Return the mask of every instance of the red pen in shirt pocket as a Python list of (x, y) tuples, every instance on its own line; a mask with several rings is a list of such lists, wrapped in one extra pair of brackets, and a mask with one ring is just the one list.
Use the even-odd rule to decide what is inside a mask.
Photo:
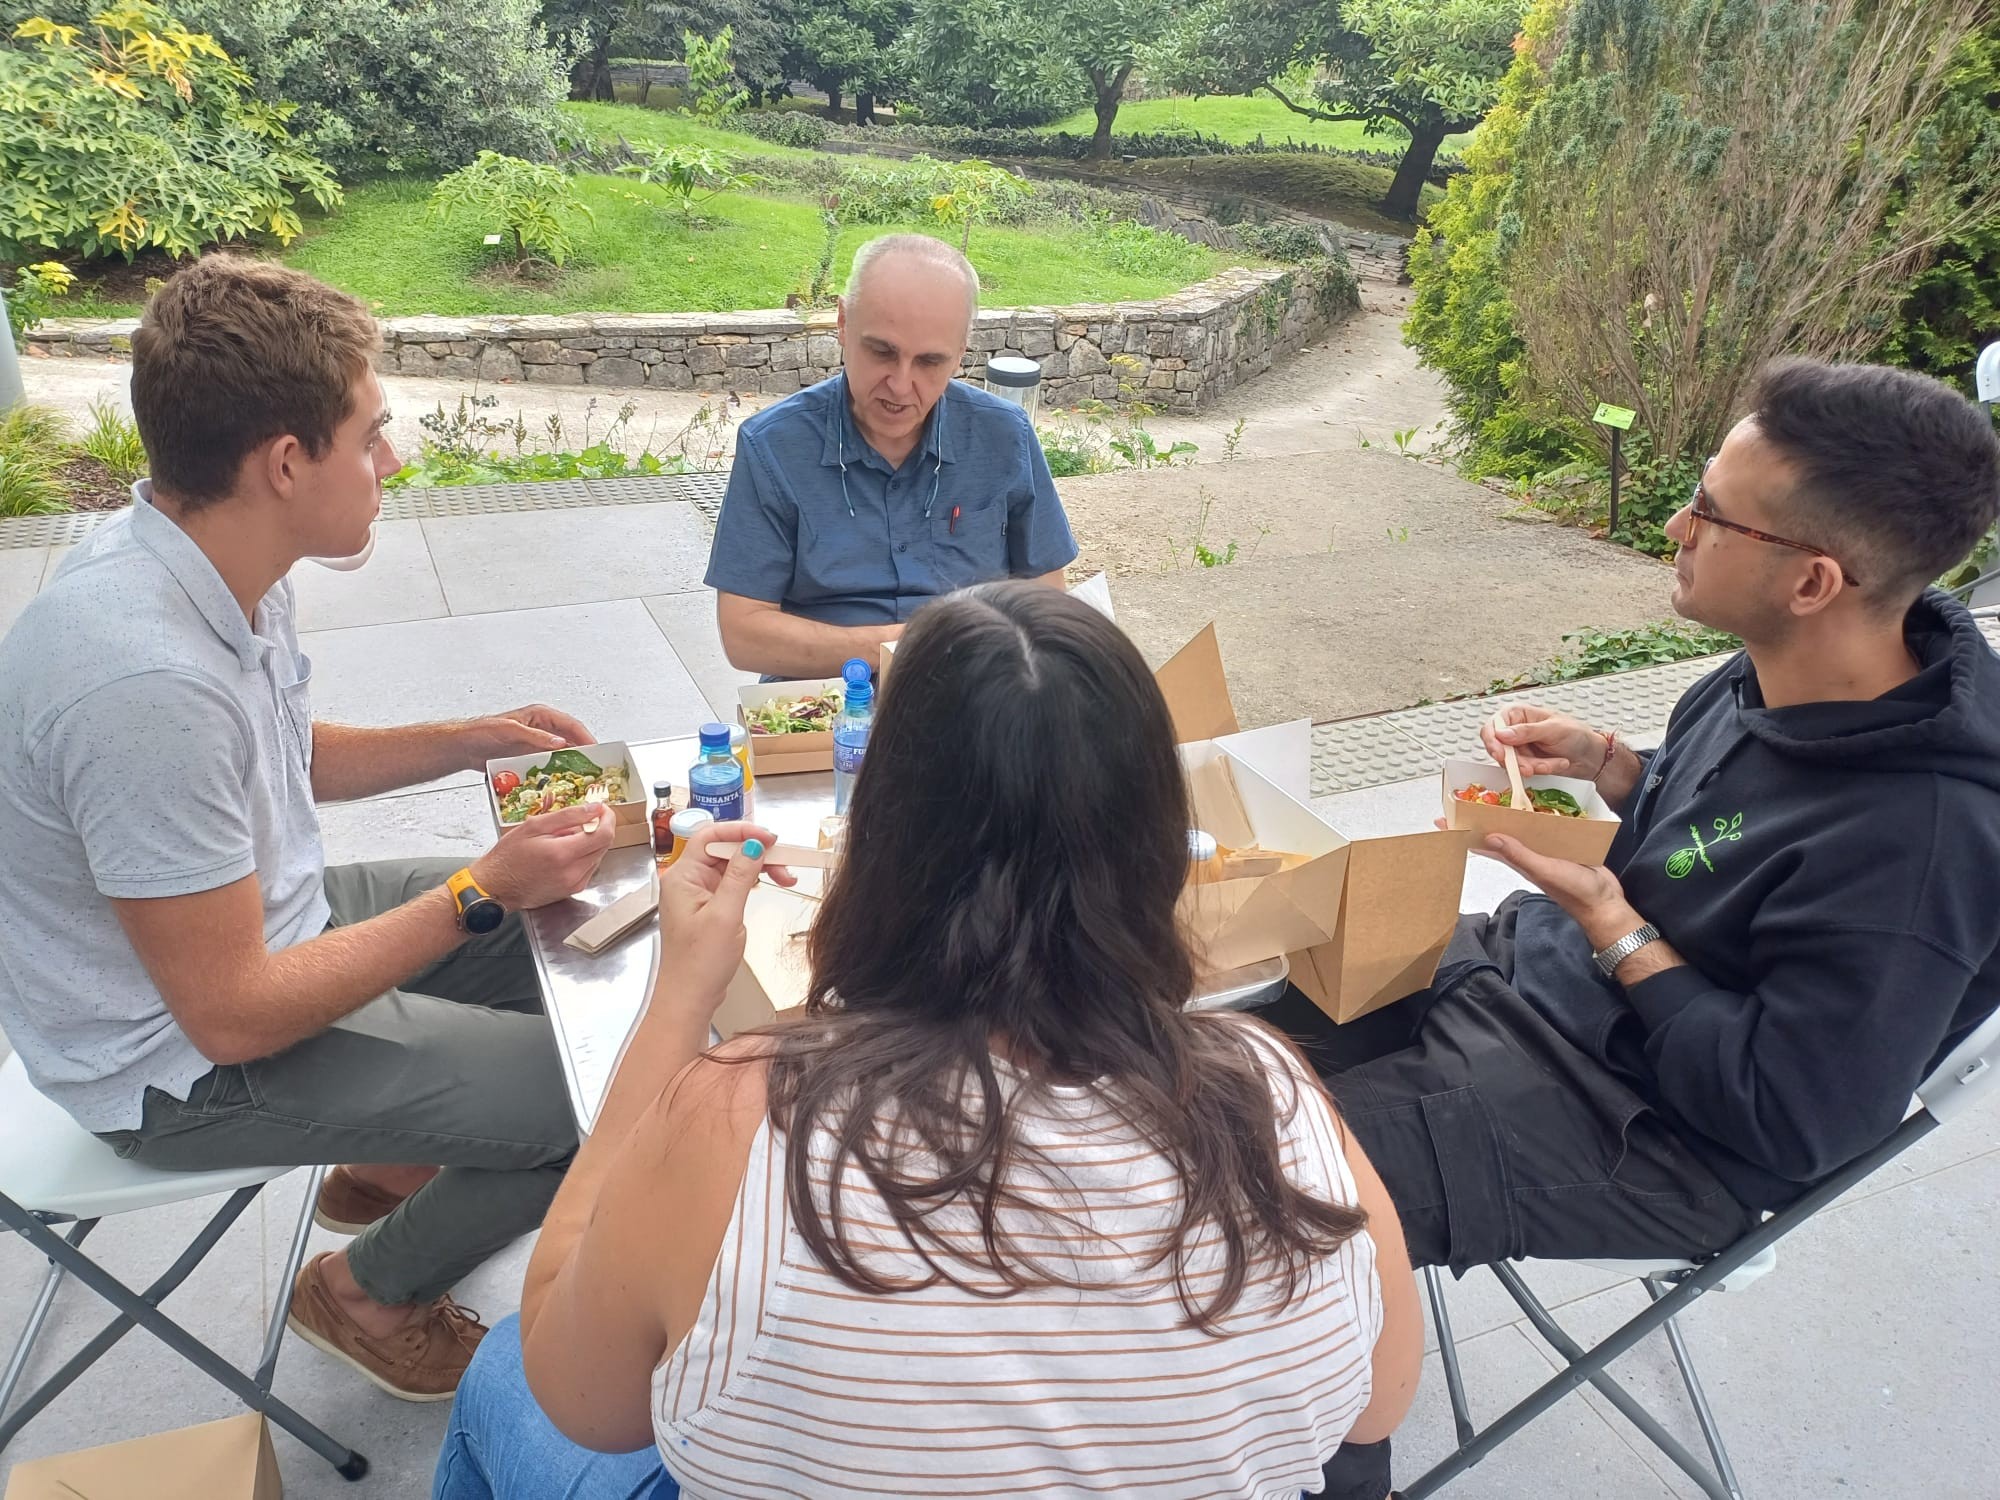
[(948, 534), (955, 535), (956, 526), (961, 514), (961, 506), (954, 505), (951, 511), (948, 524)]

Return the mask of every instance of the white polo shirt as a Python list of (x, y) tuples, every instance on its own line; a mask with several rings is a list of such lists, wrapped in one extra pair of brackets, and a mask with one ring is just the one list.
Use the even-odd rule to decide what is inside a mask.
[(222, 887), (254, 873), (260, 881), (266, 943), (273, 952), (320, 933), (328, 923), (320, 831), (311, 788), (310, 662), (297, 646), (291, 585), (281, 579), (256, 609), (254, 629), (205, 555), (187, 534), (149, 503), (150, 485), (138, 484), (132, 509), (108, 521), (73, 553), (0, 642), (0, 1026), (37, 1087), (93, 1132), (137, 1127), (148, 1086), (182, 1099), (211, 1066), (181, 1032), (122, 931), (108, 898), (169, 898)]

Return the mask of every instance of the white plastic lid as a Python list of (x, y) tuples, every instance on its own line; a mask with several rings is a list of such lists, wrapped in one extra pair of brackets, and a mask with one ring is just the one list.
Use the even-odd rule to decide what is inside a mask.
[(989, 385), (995, 384), (1009, 387), (1030, 388), (1039, 385), (1042, 379), (1041, 365), (1034, 360), (1019, 356), (1001, 355), (989, 359), (986, 368), (986, 378)]

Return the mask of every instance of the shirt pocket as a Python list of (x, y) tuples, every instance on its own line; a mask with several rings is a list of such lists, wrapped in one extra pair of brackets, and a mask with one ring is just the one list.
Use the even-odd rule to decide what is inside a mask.
[(990, 496), (978, 501), (956, 500), (942, 494), (934, 506), (930, 523), (932, 544), (941, 588), (946, 591), (1009, 576), (1007, 541), (1008, 508), (1001, 498)]
[(313, 736), (310, 686), (312, 675), (312, 660), (302, 651), (292, 655), (292, 670), (279, 669), (279, 701), (288, 752), (296, 757), (294, 764), (309, 780), (313, 754)]

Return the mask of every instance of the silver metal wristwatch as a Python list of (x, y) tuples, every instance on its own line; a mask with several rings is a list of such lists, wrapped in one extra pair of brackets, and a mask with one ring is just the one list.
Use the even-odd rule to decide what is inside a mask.
[(1613, 978), (1619, 965), (1626, 959), (1652, 943), (1661, 940), (1661, 934), (1653, 924), (1647, 923), (1594, 954), (1594, 960), (1602, 975), (1608, 979)]

